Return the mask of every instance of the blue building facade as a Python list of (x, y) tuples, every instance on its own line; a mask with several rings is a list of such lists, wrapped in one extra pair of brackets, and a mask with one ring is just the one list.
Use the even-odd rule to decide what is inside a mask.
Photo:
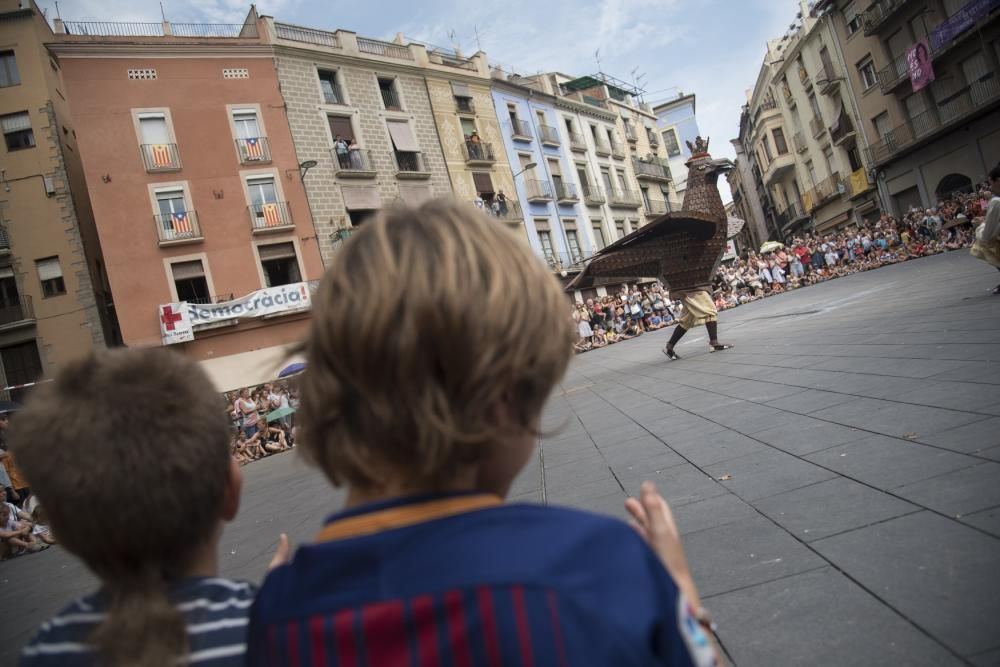
[(593, 253), (591, 235), (587, 233), (588, 217), (582, 199), (580, 186), (570, 148), (558, 128), (561, 122), (556, 110), (553, 97), (530, 87), (497, 80), (493, 84), (492, 95), (503, 138), (503, 146), (513, 171), (518, 200), (524, 213), (524, 224), (528, 241), (534, 251), (559, 273)]
[(687, 142), (692, 142), (700, 134), (696, 117), (696, 99), (694, 94), (680, 96), (675, 99), (655, 105), (653, 110), (657, 118), (656, 131), (660, 134), (666, 148), (670, 168), (674, 178), (674, 186), (680, 197), (686, 189), (687, 171), (685, 164), (691, 154)]

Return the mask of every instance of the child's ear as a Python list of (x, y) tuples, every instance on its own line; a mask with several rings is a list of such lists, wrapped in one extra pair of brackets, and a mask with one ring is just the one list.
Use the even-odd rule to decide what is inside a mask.
[(221, 518), (225, 521), (232, 521), (237, 515), (239, 508), (242, 489), (242, 473), (239, 465), (234, 458), (230, 457), (229, 473), (227, 477), (226, 486), (223, 501)]

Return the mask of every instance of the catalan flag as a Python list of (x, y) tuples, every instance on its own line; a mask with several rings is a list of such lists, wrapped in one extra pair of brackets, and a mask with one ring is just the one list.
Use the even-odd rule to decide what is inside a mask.
[(246, 160), (260, 160), (264, 159), (263, 145), (259, 137), (244, 138), (244, 151)]
[(173, 165), (173, 162), (169, 144), (154, 144), (150, 146), (150, 154), (152, 163), (156, 167), (169, 167)]
[(175, 236), (193, 235), (193, 228), (191, 220), (187, 212), (173, 212), (170, 217), (170, 223)]
[(262, 205), (262, 213), (265, 226), (277, 226), (282, 224), (281, 215), (277, 203), (266, 203)]

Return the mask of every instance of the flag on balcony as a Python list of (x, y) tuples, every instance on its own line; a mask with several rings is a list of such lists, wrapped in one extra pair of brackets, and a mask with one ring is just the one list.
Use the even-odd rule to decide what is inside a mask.
[(264, 159), (263, 148), (260, 138), (256, 137), (244, 139), (245, 145), (245, 159), (250, 160), (260, 160)]
[(171, 167), (173, 163), (169, 144), (154, 144), (150, 146), (150, 154), (152, 163), (156, 167)]
[(282, 224), (280, 212), (277, 203), (266, 203), (262, 205), (262, 213), (265, 226), (277, 226)]
[(186, 212), (175, 212), (170, 215), (170, 221), (173, 233), (176, 235), (189, 235), (193, 233), (193, 226), (190, 218)]
[(866, 172), (864, 168), (861, 168), (851, 173), (849, 178), (850, 182), (852, 196), (868, 190), (869, 185)]
[(803, 193), (801, 198), (804, 209), (808, 212), (812, 210), (813, 206), (813, 201), (812, 192)]
[(935, 80), (935, 76), (927, 40), (926, 38), (915, 43), (906, 50), (906, 57), (907, 67), (912, 86), (913, 92), (917, 92)]

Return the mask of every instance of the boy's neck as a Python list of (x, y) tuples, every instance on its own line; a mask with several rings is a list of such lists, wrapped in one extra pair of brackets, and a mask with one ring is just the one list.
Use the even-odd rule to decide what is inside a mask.
[(181, 575), (184, 577), (213, 577), (218, 575), (218, 547), (222, 531), (222, 522), (209, 539), (194, 550), (190, 564)]
[(456, 474), (451, 483), (431, 486), (400, 482), (396, 482), (376, 487), (349, 487), (345, 505), (346, 509), (374, 503), (412, 496), (475, 491), (479, 490), (475, 484), (476, 476), (474, 471)]

